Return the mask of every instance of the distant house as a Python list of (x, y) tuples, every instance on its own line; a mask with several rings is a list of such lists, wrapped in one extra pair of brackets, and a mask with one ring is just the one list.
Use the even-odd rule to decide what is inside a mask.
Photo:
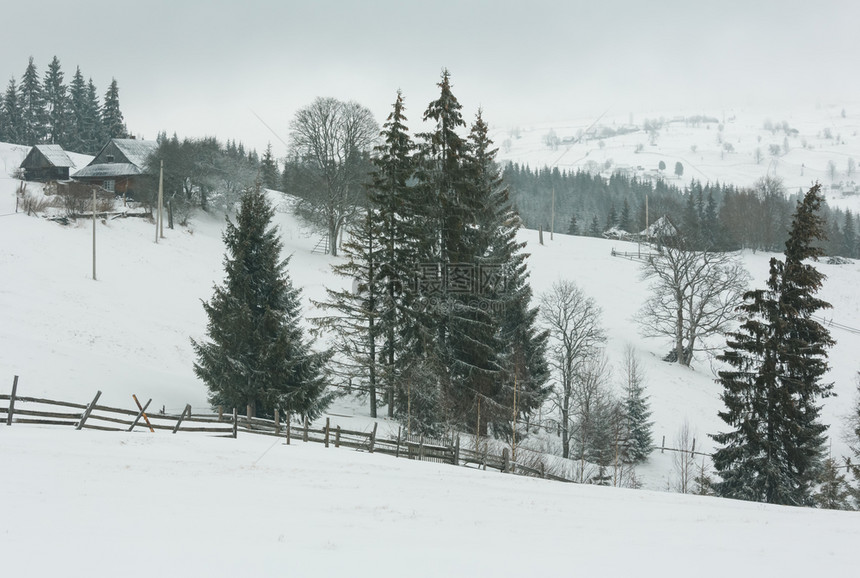
[(40, 144), (32, 147), (20, 166), (24, 173), (25, 180), (43, 182), (69, 180), (70, 170), (76, 166), (60, 145), (52, 144)]
[(152, 183), (152, 176), (147, 172), (146, 163), (148, 157), (157, 149), (158, 145), (156, 141), (152, 141), (132, 139), (111, 139), (87, 166), (73, 174), (72, 178), (79, 181), (100, 186), (104, 190), (134, 199), (136, 194)]

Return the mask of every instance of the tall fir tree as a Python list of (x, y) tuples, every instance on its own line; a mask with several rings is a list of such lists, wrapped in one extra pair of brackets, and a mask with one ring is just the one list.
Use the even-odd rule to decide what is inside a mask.
[(821, 381), (828, 368), (826, 350), (833, 343), (828, 330), (812, 318), (816, 313), (831, 306), (815, 296), (822, 286), (824, 277), (809, 261), (824, 254), (818, 243), (826, 239), (826, 224), (819, 213), (823, 202), (819, 185), (815, 184), (797, 205), (785, 250), (784, 262), (772, 257), (767, 288), (748, 291), (741, 309), (746, 319), (738, 331), (729, 334), (726, 351), (718, 358), (732, 368), (718, 372), (724, 391), (722, 396), (726, 409), (718, 414), (731, 430), (711, 436), (722, 447), (714, 453), (714, 465), (722, 480), (715, 485), (721, 496), (778, 504), (807, 505), (812, 504), (812, 488), (820, 469), (827, 425), (820, 423), (820, 399), (831, 395), (832, 385)]
[(633, 350), (628, 350), (624, 364), (623, 372), (625, 379), (623, 390), (623, 413), (628, 441), (626, 456), (632, 463), (640, 463), (646, 460), (653, 449), (652, 432), (653, 422), (649, 421), (651, 414), (649, 399), (645, 394), (644, 377), (640, 363)]
[(101, 120), (102, 116), (101, 107), (96, 87), (90, 77), (87, 84), (86, 102), (83, 123), (83, 150), (79, 151), (88, 154), (96, 154), (105, 143), (106, 138), (106, 134)]
[(259, 186), (244, 191), (235, 225), (229, 220), (223, 236), (227, 251), (224, 261), (226, 276), (223, 286), (215, 286), (212, 300), (202, 303), (208, 316), (207, 333), (209, 342), (192, 341), (196, 356), (194, 371), (209, 389), (209, 401), (214, 406), (243, 409), (248, 406), (252, 415), (271, 416), (276, 408), (283, 415), (291, 413), (315, 417), (325, 409), (331, 398), (326, 392), (322, 373), (329, 353), (312, 351), (311, 343), (305, 340), (300, 324), (300, 290), (294, 288), (287, 272), (289, 259), (281, 259), (282, 246), (277, 228), (271, 225), (274, 210)]
[(46, 125), (46, 139), (48, 143), (59, 144), (65, 147), (70, 145), (69, 138), (72, 132), (71, 127), (71, 112), (69, 100), (68, 89), (64, 81), (64, 76), (59, 59), (54, 56), (46, 72), (43, 85), (43, 92), (45, 101)]
[(261, 176), (263, 184), (267, 189), (279, 189), (279, 173), (276, 160), (273, 155), (271, 143), (268, 143), (264, 154), (260, 162)]
[[(102, 116), (102, 123), (104, 132), (107, 138), (128, 138), (128, 133), (120, 107), (119, 100), (119, 92), (116, 79), (112, 79), (111, 83), (106, 93), (103, 101)], [(244, 156), (244, 149), (242, 152)]]
[(30, 57), (28, 65), (22, 77), (19, 88), (21, 105), (22, 125), (21, 143), (30, 146), (44, 142), (46, 118), (45, 103), (42, 85), (32, 57)]
[(77, 67), (74, 75), (69, 85), (69, 103), (71, 123), (65, 145), (70, 150), (89, 154), (89, 147), (86, 141), (87, 133), (87, 119), (89, 108), (87, 86), (79, 67)]
[(379, 320), (385, 288), (381, 277), (379, 260), (382, 250), (377, 233), (378, 212), (369, 207), (361, 219), (349, 227), (349, 239), (344, 243), (342, 256), (346, 261), (333, 265), (333, 271), (338, 275), (352, 281), (351, 287), (337, 290), (326, 288), (327, 297), (325, 301), (313, 303), (328, 314), (312, 320), (318, 331), (328, 331), (334, 336), (336, 355), (333, 359), (336, 373), (352, 386), (357, 386), (368, 394), (370, 405), (370, 417), (377, 418), (380, 353), (380, 327)]
[[(484, 419), (497, 435), (510, 435), (520, 417), (529, 415), (540, 407), (548, 394), (547, 382), (549, 371), (546, 355), (547, 333), (537, 328), (537, 309), (530, 306), (532, 294), (526, 263), (525, 244), (516, 239), (521, 221), (510, 205), (509, 191), (503, 183), (496, 159), (497, 150), (489, 138), (489, 129), (479, 111), (468, 138), (468, 153), (464, 160), (465, 197), (469, 199), (474, 220), (466, 232), (475, 265), (475, 289), (457, 308), (468, 313), (463, 329), (456, 334), (469, 354), (465, 359), (469, 370), (466, 374), (470, 391), (486, 403), (481, 420), (476, 424), (478, 431), (485, 434)], [(484, 363), (484, 372), (478, 371), (476, 361)]]
[(406, 126), (405, 106), (402, 94), (398, 89), (395, 101), (380, 134), (381, 140), (374, 152), (369, 199), (377, 214), (377, 235), (380, 241), (379, 272), (384, 286), (379, 323), (382, 342), (381, 360), (382, 372), (389, 417), (394, 417), (397, 404), (404, 416), (410, 411), (403, 387), (398, 387), (403, 381), (406, 351), (414, 351), (408, 342), (411, 333), (406, 329), (405, 295), (416, 261), (417, 242), (421, 234), (414, 228), (415, 218), (411, 196), (412, 188), (410, 183), (415, 169), (413, 155), (416, 149)]
[(0, 142), (14, 143), (18, 143), (22, 142), (23, 125), (21, 113), (21, 105), (17, 86), (13, 77), (9, 82), (0, 105)]

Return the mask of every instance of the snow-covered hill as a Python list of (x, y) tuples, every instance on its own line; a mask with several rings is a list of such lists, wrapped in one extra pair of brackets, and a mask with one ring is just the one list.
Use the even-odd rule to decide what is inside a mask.
[[(206, 389), (193, 375), (190, 339), (204, 337), (206, 319), (199, 300), (210, 298), (213, 284), (223, 278), (222, 216), (197, 214), (190, 228), (171, 231), (156, 245), (153, 225), (143, 219), (116, 219), (97, 223), (97, 282), (92, 280), (92, 224), (87, 221), (65, 227), (43, 219), (14, 214), (14, 180), (0, 181), (0, 268), (0, 310), (4, 311), (0, 335), (0, 367), (10, 384), (13, 373), (21, 376), (22, 392), (83, 401), (90, 399), (95, 389), (103, 389), (105, 404), (127, 406), (133, 393), (154, 398), (154, 406), (179, 411), (188, 403), (200, 409), (206, 405)], [(533, 289), (537, 296), (558, 279), (572, 279), (601, 306), (608, 339), (607, 352), (612, 366), (619, 366), (626, 346), (632, 345), (644, 362), (655, 423), (655, 441), (665, 437), (670, 446), (684, 421), (688, 421), (703, 451), (712, 448), (706, 434), (718, 431), (723, 425), (716, 415), (721, 402), (709, 359), (700, 358), (691, 370), (660, 361), (671, 345), (665, 340), (641, 337), (633, 318), (648, 292), (636, 262), (611, 256), (612, 249), (637, 252), (636, 244), (557, 234), (540, 246), (536, 231), (523, 230), (520, 237), (526, 241)], [(292, 255), (290, 271), (296, 284), (302, 288), (306, 318), (316, 314), (310, 300), (324, 298), (324, 287), (346, 284), (329, 269), (335, 258), (311, 252), (320, 237), (290, 214), (288, 198), (272, 193), (279, 206), (277, 217), (286, 253)], [(848, 451), (841, 437), (843, 415), (853, 400), (860, 335), (836, 328), (832, 329), (838, 343), (831, 353), (832, 369), (829, 378), (835, 382), (837, 397), (827, 400), (823, 419), (831, 424), (835, 455)], [(860, 283), (860, 266), (855, 263), (844, 265), (819, 265), (829, 277), (822, 296), (835, 306), (827, 315), (842, 325), (860, 329), (860, 306), (853, 292)], [(341, 401), (334, 410), (345, 425), (368, 426), (367, 409), (357, 402)], [(743, 256), (755, 284), (763, 285), (770, 255), (749, 253)], [(646, 487), (663, 489), (670, 474), (670, 464), (657, 464), (642, 471)]]
[[(401, 574), (407, 562), (413, 575), (464, 574), (522, 575), (564, 568), (667, 575), (723, 575), (725, 569), (702, 559), (727, 559), (749, 574), (792, 576), (817, 571), (850, 571), (857, 536), (856, 514), (791, 509), (649, 492), (565, 485), (318, 447), (284, 446), (250, 436), (234, 441), (189, 435), (111, 434), (0, 425), (0, 495), (13, 496), (0, 527), (0, 555), (17, 575), (43, 575), (72, 567), (72, 575), (93, 574), (82, 562), (90, 544), (96, 544), (103, 568), (121, 568), (124, 575), (142, 575), (153, 562), (165, 563), (172, 573), (222, 574), (228, 569), (295, 570), (299, 575), (342, 572), (365, 576)], [(16, 180), (0, 178), (0, 390), (8, 390), (17, 374), (20, 394), (87, 402), (98, 388), (106, 405), (130, 407), (133, 392), (170, 411), (206, 406), (206, 388), (193, 376), (190, 338), (204, 336), (206, 319), (200, 303), (222, 277), (224, 216), (197, 214), (189, 228), (172, 230), (156, 245), (153, 224), (138, 218), (97, 222), (97, 282), (92, 279), (92, 225), (88, 220), (67, 226), (14, 212)], [(685, 420), (695, 432), (698, 450), (712, 448), (706, 434), (720, 430), (718, 389), (708, 361), (702, 358), (691, 371), (660, 361), (669, 343), (640, 337), (631, 319), (648, 292), (635, 262), (611, 256), (611, 249), (637, 251), (636, 245), (558, 234), (539, 245), (537, 232), (525, 230), (533, 287), (537, 295), (561, 277), (573, 280), (602, 306), (610, 360), (616, 367), (629, 343), (642, 358), (653, 411), (655, 439), (671, 442)], [(294, 282), (303, 289), (306, 318), (316, 314), (309, 300), (323, 297), (325, 285), (345, 284), (330, 272), (334, 258), (310, 252), (320, 238), (289, 212), (289, 199), (272, 192), (280, 207), (276, 216)], [(859, 334), (834, 328), (831, 374), (838, 396), (827, 400), (823, 417), (832, 427), (834, 455), (846, 453), (841, 420), (854, 398)], [(842, 325), (860, 328), (860, 305), (856, 298), (860, 266), (820, 264), (828, 279), (822, 296), (833, 303), (832, 318)], [(665, 490), (673, 475), (670, 455), (657, 452), (638, 474), (647, 489)], [(345, 398), (332, 409), (333, 422), (356, 430), (370, 427), (366, 406)], [(744, 254), (755, 285), (764, 283), (769, 254)], [(0, 159), (11, 165), (19, 150), (0, 144)], [(810, 558), (796, 555), (804, 548), (815, 553)], [(50, 544), (52, 557), (37, 555)], [(397, 425), (380, 419), (383, 428)]]
[[(788, 191), (807, 190), (816, 180), (824, 184), (829, 204), (857, 210), (860, 206), (860, 178), (857, 173), (860, 157), (860, 103), (848, 104), (839, 103), (786, 111), (740, 108), (721, 110), (694, 110), (638, 115), (610, 111), (599, 117), (586, 117), (528, 127), (499, 127), (491, 135), (500, 150), (499, 158), (535, 167), (557, 167), (561, 170), (582, 170), (609, 173), (620, 170), (644, 178), (661, 178), (682, 187), (691, 180), (734, 184), (745, 188), (764, 176), (782, 177)], [(675, 166), (679, 161), (683, 166), (683, 175), (676, 177)], [(658, 168), (661, 161), (666, 165), (663, 171)]]

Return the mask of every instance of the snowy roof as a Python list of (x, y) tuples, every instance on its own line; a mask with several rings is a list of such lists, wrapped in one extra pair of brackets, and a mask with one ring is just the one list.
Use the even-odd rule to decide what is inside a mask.
[(147, 157), (158, 148), (158, 143), (155, 141), (131, 139), (112, 139), (113, 142), (126, 158), (131, 163), (141, 168), (145, 167)]
[(89, 165), (72, 175), (73, 178), (82, 178), (86, 177), (99, 178), (105, 178), (140, 175), (142, 172), (138, 166), (130, 163), (101, 163), (99, 164), (93, 164)]
[(54, 167), (74, 167), (75, 165), (60, 145), (54, 144), (39, 144), (34, 146)]
[(652, 224), (645, 230), (639, 234), (648, 237), (673, 236), (677, 234), (677, 230), (668, 217), (664, 215)]

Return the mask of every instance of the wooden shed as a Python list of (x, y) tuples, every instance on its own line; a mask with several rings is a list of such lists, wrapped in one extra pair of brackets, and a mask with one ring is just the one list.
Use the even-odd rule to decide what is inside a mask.
[(70, 173), (70, 169), (74, 168), (74, 163), (60, 145), (51, 144), (34, 145), (20, 166), (24, 173), (24, 178), (29, 181), (38, 181), (42, 182), (68, 180)]

